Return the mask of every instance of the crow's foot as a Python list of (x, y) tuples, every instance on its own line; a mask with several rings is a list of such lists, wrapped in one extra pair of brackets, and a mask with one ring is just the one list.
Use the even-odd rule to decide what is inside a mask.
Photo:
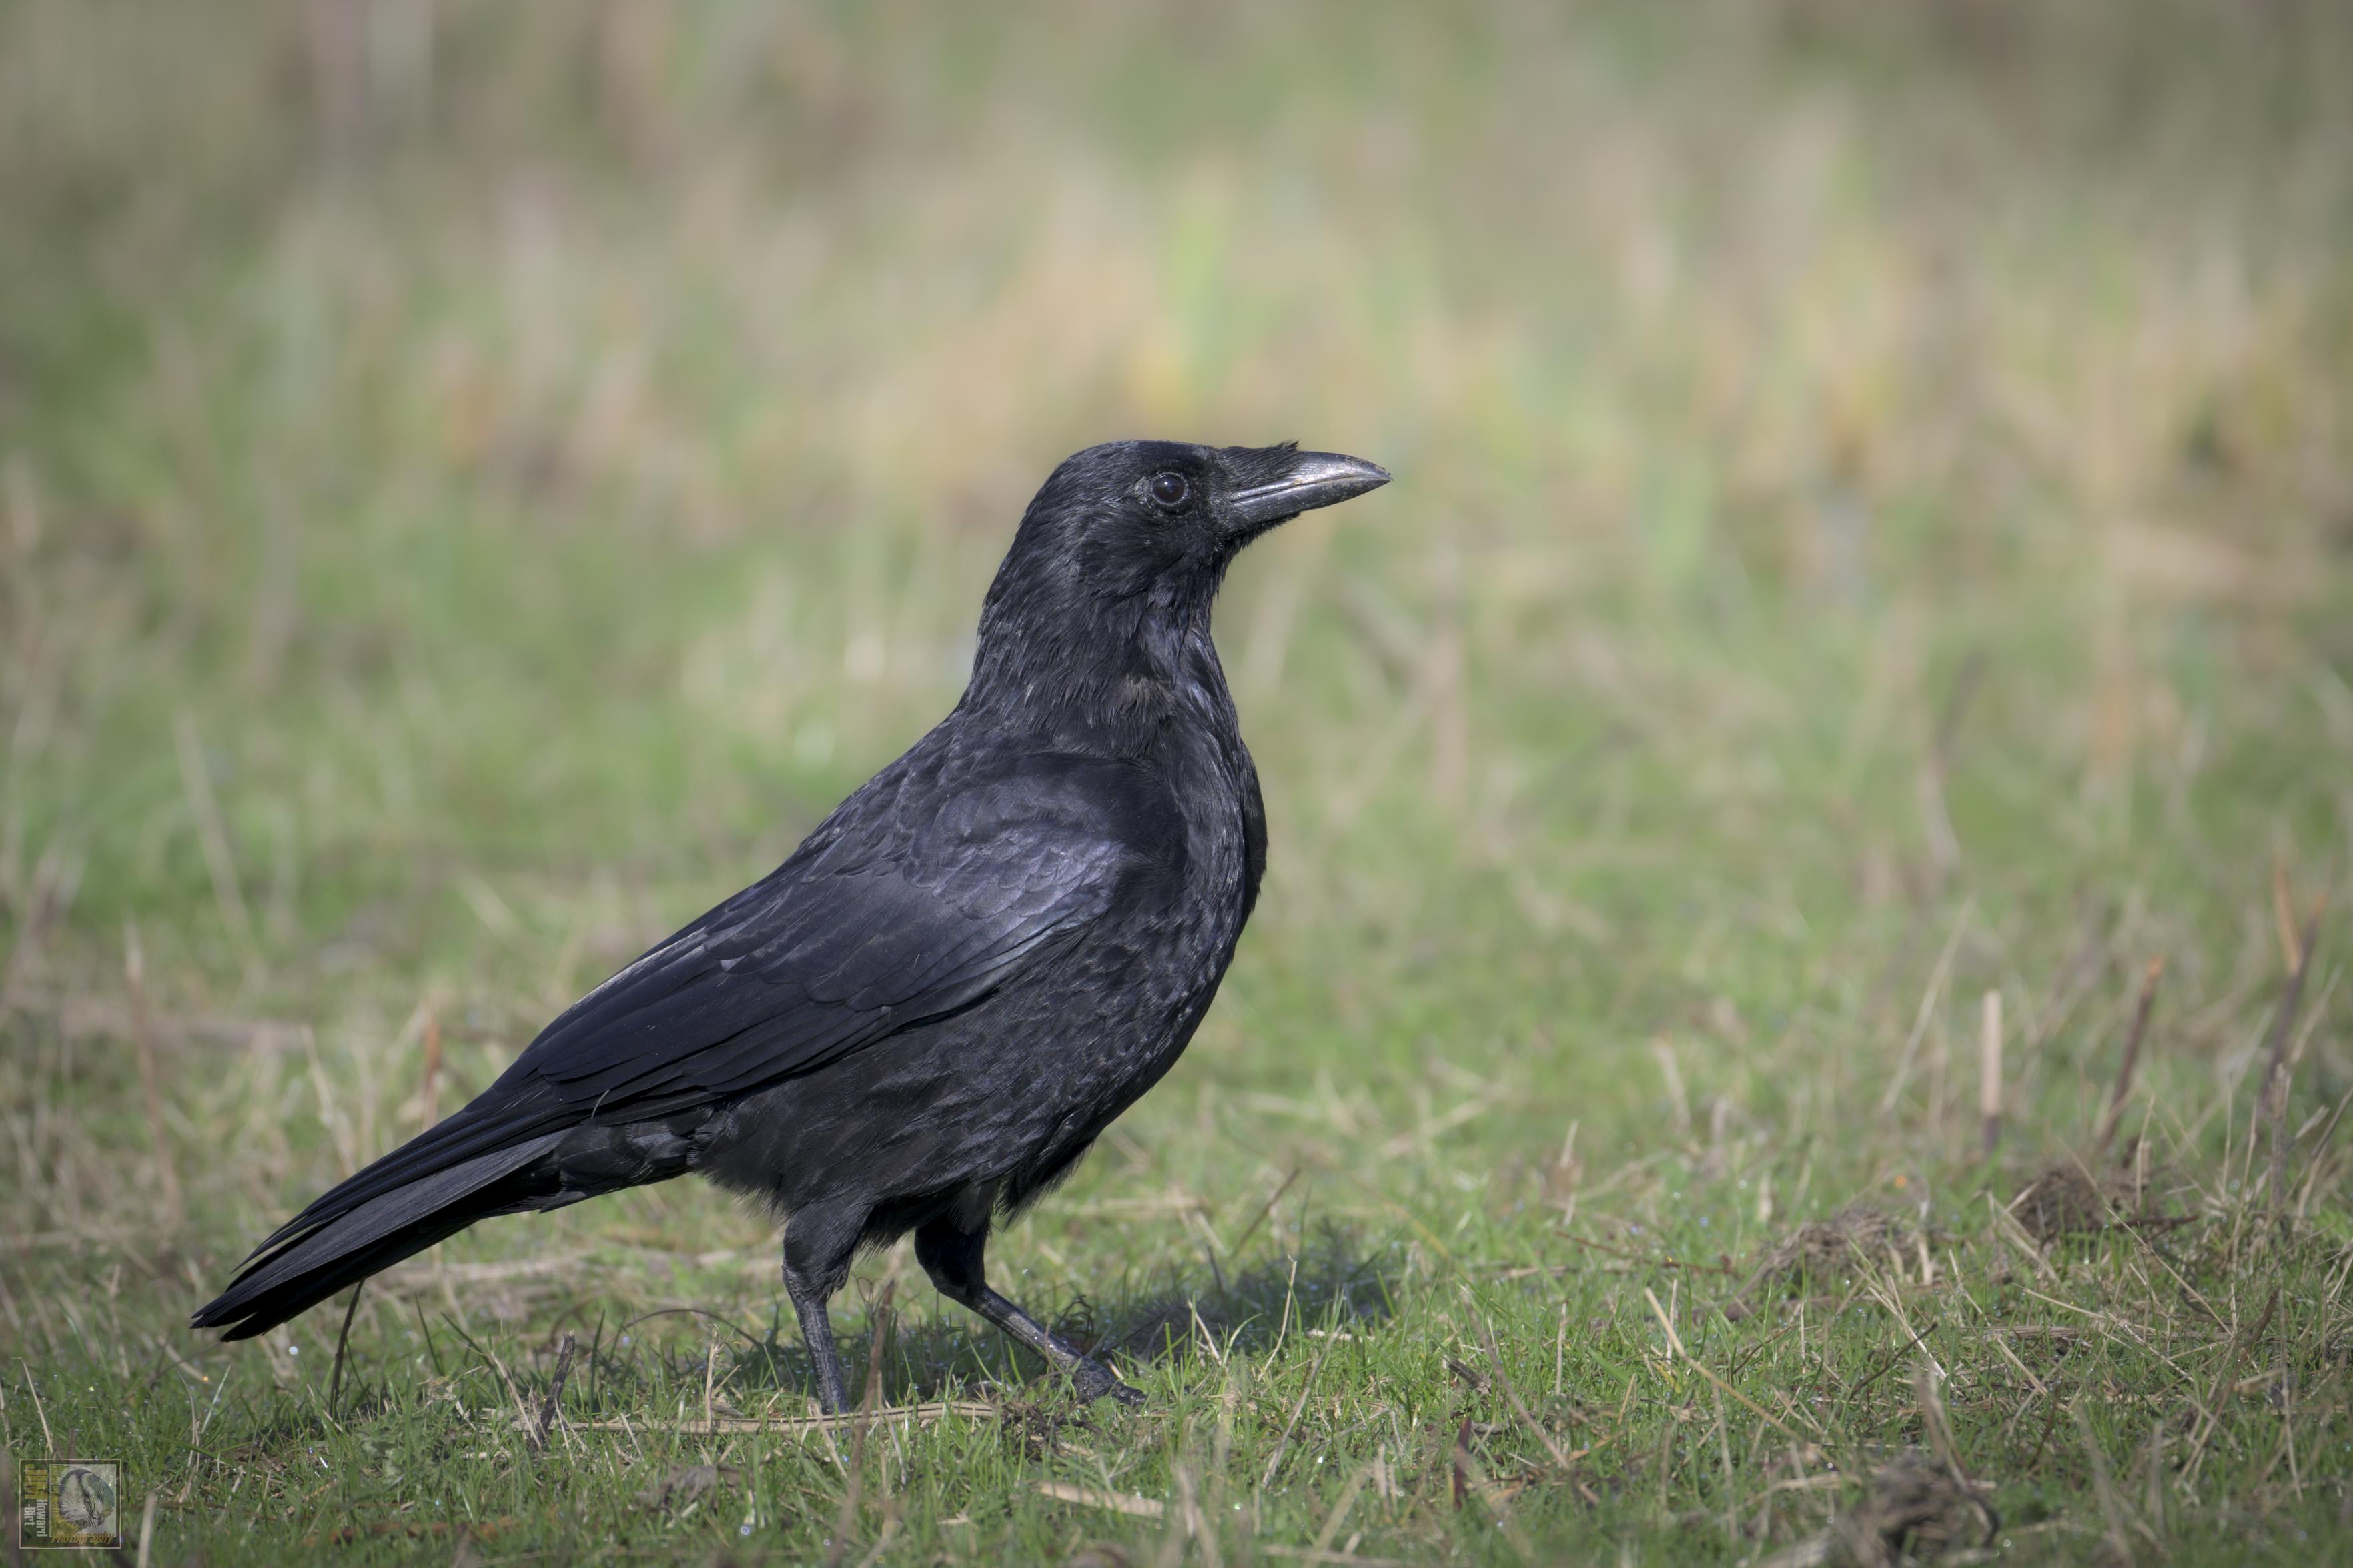
[(1071, 1370), (1072, 1380), (1082, 1398), (1090, 1402), (1107, 1396), (1130, 1408), (1140, 1408), (1147, 1402), (1142, 1392), (1126, 1384), (1106, 1366), (1092, 1358), (1082, 1357)]

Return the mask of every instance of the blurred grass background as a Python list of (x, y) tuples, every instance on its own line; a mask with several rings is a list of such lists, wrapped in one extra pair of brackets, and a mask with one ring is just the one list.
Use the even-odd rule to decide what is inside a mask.
[[(1006, 1243), (1033, 1294), (1116, 1293), (1298, 1253), (1313, 1222), (1280, 1217), (1236, 1260), (1187, 1214), (1247, 1215), (1292, 1170), (1361, 1236), (1532, 1237), (1585, 1173), (1618, 1172), (1625, 1215), (1696, 1221), (1704, 1182), (1736, 1257), (1785, 1221), (1895, 1184), (1951, 1211), (2086, 1132), (2146, 957), (2169, 963), (2143, 1082), (2179, 1159), (2222, 1158), (2282, 968), (2279, 909), (2343, 883), (2353, 825), (2353, 16), (2330, 4), (1716, 3), (1644, 6), (501, 5), (422, 0), (169, 7), (15, 0), (0, 7), (0, 868), (11, 1334), (55, 1357), (32, 1300), (107, 1280), (116, 1348), (160, 1341), (281, 1210), (420, 1125), (427, 1037), (446, 1042), (445, 1111), (611, 966), (758, 872), (955, 700), (985, 582), (1034, 485), (1070, 449), (1124, 435), (1336, 447), (1386, 463), (1398, 484), (1278, 532), (1237, 567), (1218, 621), (1273, 823), (1269, 893), (1196, 1048), (1071, 1189)], [(682, 1184), (461, 1239), (464, 1258), (632, 1239), (751, 1259), (723, 1289), (765, 1301), (764, 1227)], [(2012, 1016), (2010, 1167), (1977, 1164), (1970, 1066), (1980, 992)], [(2348, 1016), (2323, 953), (2288, 1125), (2353, 1089)], [(2344, 1231), (2331, 1121), (2309, 1187)]]

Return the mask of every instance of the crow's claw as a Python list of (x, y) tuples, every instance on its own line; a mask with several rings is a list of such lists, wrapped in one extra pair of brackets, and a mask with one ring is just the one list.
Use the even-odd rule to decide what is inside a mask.
[(1107, 1395), (1131, 1408), (1142, 1407), (1145, 1403), (1145, 1397), (1140, 1391), (1126, 1384), (1107, 1367), (1091, 1358), (1082, 1358), (1072, 1370), (1072, 1379), (1082, 1398), (1091, 1402)]

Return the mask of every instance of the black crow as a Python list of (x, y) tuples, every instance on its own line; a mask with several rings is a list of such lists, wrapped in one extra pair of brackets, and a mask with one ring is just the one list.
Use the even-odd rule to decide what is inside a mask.
[(993, 1218), (1018, 1213), (1069, 1173), (1102, 1131), (1170, 1069), (1210, 1004), (1258, 893), (1267, 847), (1260, 788), (1210, 635), (1212, 599), (1238, 551), (1281, 521), (1387, 483), (1380, 467), (1336, 454), (1142, 441), (1099, 445), (1061, 463), (1030, 503), (985, 601), (969, 687), (951, 714), (835, 810), (777, 869), (646, 952), (554, 1020), (491, 1086), (463, 1109), (329, 1191), (266, 1239), (192, 1323), (248, 1338), (487, 1215), (537, 1210), (692, 1172), (761, 1201), (784, 1218), (783, 1279), (810, 1350), (825, 1409), (843, 1410), (848, 1394), (826, 1308), (859, 1251), (913, 1231), (916, 1256), (938, 1289), (1071, 1373), (1083, 1395), (1141, 1396), (987, 1285), (982, 1258)]

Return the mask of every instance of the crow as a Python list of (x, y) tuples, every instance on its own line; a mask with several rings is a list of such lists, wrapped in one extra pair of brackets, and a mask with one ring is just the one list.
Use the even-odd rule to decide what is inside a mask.
[(993, 1221), (1017, 1215), (1067, 1176), (1101, 1132), (1171, 1068), (1209, 1005), (1257, 898), (1268, 847), (1260, 784), (1210, 635), (1214, 596), (1238, 552), (1283, 521), (1380, 487), (1390, 476), (1371, 462), (1331, 453), (1129, 440), (1090, 447), (1061, 463), (1030, 502), (984, 602), (971, 679), (952, 713), (835, 809), (778, 868), (664, 940), (563, 1012), (475, 1100), (322, 1194), (263, 1241), (192, 1324), (247, 1339), (486, 1216), (550, 1208), (692, 1172), (762, 1204), (784, 1221), (782, 1272), (829, 1413), (849, 1402), (827, 1309), (858, 1253), (913, 1231), (915, 1254), (937, 1289), (1069, 1373), (1082, 1397), (1142, 1395), (988, 1286), (983, 1255)]

